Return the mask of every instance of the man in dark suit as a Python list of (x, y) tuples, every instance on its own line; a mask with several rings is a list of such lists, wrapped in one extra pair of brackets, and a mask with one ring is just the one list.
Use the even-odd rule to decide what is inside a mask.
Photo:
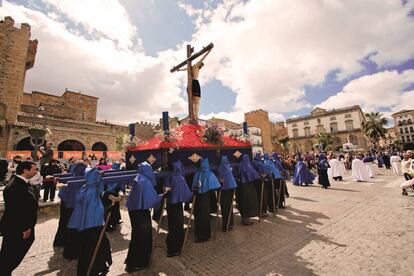
[(46, 144), (46, 148), (41, 147), (41, 148), (38, 149), (39, 153), (40, 151), (42, 155), (39, 161), (41, 167), (48, 163), (53, 159), (54, 151), (52, 147), (52, 143), (51, 142), (47, 142)]
[(37, 172), (35, 163), (31, 161), (23, 161), (16, 167), (16, 176), (6, 187), (3, 193), (5, 204), (5, 208), (3, 216), (0, 222), (0, 230), (3, 235), (3, 240), (0, 252), (0, 275), (11, 275), (11, 273), (21, 262), (34, 241), (35, 237), (34, 229), (37, 219), (37, 215), (38, 203), (35, 194), (29, 181)]

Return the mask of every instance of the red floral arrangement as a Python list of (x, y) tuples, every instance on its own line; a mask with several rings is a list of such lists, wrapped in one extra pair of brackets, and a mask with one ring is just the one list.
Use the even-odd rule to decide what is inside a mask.
[[(206, 130), (208, 127), (204, 126), (191, 124), (187, 124), (180, 127), (174, 130), (174, 131), (179, 134), (175, 136), (175, 139), (169, 140), (163, 138), (159, 135), (145, 142), (134, 147), (129, 148), (129, 151), (147, 150), (158, 149), (169, 149), (192, 148), (216, 148), (218, 144), (214, 144), (208, 142), (205, 137)], [(219, 145), (222, 147), (251, 147), (250, 142), (246, 141), (241, 141), (228, 136), (221, 135), (221, 140), (223, 142)]]

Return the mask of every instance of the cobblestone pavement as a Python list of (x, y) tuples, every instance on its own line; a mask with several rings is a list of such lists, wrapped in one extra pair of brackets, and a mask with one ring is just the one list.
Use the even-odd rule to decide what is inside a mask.
[[(192, 234), (182, 257), (166, 258), (165, 225), (155, 242), (154, 261), (151, 269), (134, 275), (308, 275), (414, 275), (414, 221), (411, 216), (414, 209), (414, 196), (403, 197), (398, 186), (402, 181), (402, 177), (392, 177), (389, 171), (381, 170), (382, 175), (366, 183), (353, 182), (348, 173), (343, 182), (331, 181), (331, 188), (327, 190), (321, 189), (319, 185), (304, 187), (298, 187), (288, 184), (291, 197), (287, 199), (287, 208), (279, 211), (277, 217), (270, 216), (261, 222), (249, 227), (241, 226), (237, 216), (234, 230), (228, 233), (218, 232), (216, 240), (205, 243), (194, 243)], [(76, 261), (69, 262), (62, 258), (62, 249), (53, 249), (52, 244), (58, 221), (58, 208), (43, 208), (36, 229), (36, 240), (23, 262), (16, 271), (15, 275), (76, 275)], [(124, 225), (120, 230), (109, 234), (114, 264), (111, 266), (109, 275), (126, 275), (123, 262), (126, 256), (130, 233), (130, 225), (127, 213), (122, 211)]]

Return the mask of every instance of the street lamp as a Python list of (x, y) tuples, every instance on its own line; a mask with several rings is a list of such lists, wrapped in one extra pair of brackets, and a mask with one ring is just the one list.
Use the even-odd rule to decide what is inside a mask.
[[(46, 125), (46, 120), (45, 109), (41, 103), (40, 103), (37, 109), (34, 106), (33, 118), (33, 122), (32, 127), (28, 128), (28, 132), (30, 136), (30, 144), (34, 147), (32, 155), (34, 161), (38, 161), (37, 154), (39, 147), (43, 144), (45, 140), (45, 136), (47, 132)], [(38, 117), (42, 122), (43, 120), (43, 124), (39, 124), (44, 127), (37, 127), (36, 121)]]

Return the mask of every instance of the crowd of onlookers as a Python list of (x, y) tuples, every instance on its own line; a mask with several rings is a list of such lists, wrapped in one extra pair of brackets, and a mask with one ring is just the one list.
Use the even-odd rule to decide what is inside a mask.
[[(384, 168), (387, 170), (392, 170), (395, 176), (402, 176), (402, 181), (406, 180), (401, 185), (403, 195), (407, 195), (407, 189), (414, 187), (414, 151), (410, 150), (404, 151), (373, 151), (365, 153), (357, 152), (341, 152), (337, 153), (329, 152), (323, 152), (323, 155), (319, 152), (311, 152), (280, 155), (280, 159), (282, 164), (285, 169), (288, 180), (289, 179), (294, 177), (296, 167), (298, 162), (303, 162), (309, 172), (311, 172), (314, 176), (320, 174), (320, 157), (325, 156), (328, 160), (337, 159), (343, 168), (343, 174), (347, 170), (353, 170), (352, 166), (354, 159), (360, 159), (368, 170), (368, 178), (373, 178), (379, 168)], [(354, 175), (354, 171), (359, 169), (354, 168), (353, 173), (354, 178), (358, 181), (367, 181), (366, 178), (361, 180)]]
[[(92, 167), (96, 167), (100, 170), (121, 170), (126, 168), (126, 164), (124, 159), (112, 160), (102, 157), (98, 160), (95, 155), (91, 155), (82, 159), (77, 159), (73, 157), (66, 160), (51, 159), (47, 162), (38, 161), (37, 174), (30, 179), (30, 182), (37, 197), (40, 199), (40, 191), (44, 189), (42, 200), (45, 202), (49, 200), (53, 202), (55, 198), (56, 184), (53, 175), (57, 174), (73, 172), (77, 163), (84, 163)], [(23, 160), (33, 161), (33, 157), (28, 157), (24, 158), (20, 155), (16, 155), (10, 160), (0, 158), (0, 186), (3, 186), (10, 182), (15, 176), (17, 167)]]
[[(392, 152), (388, 151), (372, 153), (374, 152), (362, 154), (365, 156), (373, 156), (373, 163), (377, 164), (379, 168), (384, 168), (388, 170), (392, 169), (395, 175), (403, 175), (407, 180), (414, 177), (414, 152), (410, 150), (406, 151), (396, 151)], [(309, 171), (316, 173), (317, 169), (319, 152), (307, 152), (303, 154), (296, 153), (294, 154), (280, 154), (279, 156), (283, 166), (291, 178), (294, 172), (295, 166), (299, 159), (299, 155)], [(326, 154), (328, 159), (335, 157), (340, 161), (344, 163), (346, 170), (352, 170), (352, 161), (362, 153), (352, 152), (338, 152), (340, 153), (327, 152)], [(400, 166), (393, 166), (393, 164), (398, 162), (401, 162)]]

